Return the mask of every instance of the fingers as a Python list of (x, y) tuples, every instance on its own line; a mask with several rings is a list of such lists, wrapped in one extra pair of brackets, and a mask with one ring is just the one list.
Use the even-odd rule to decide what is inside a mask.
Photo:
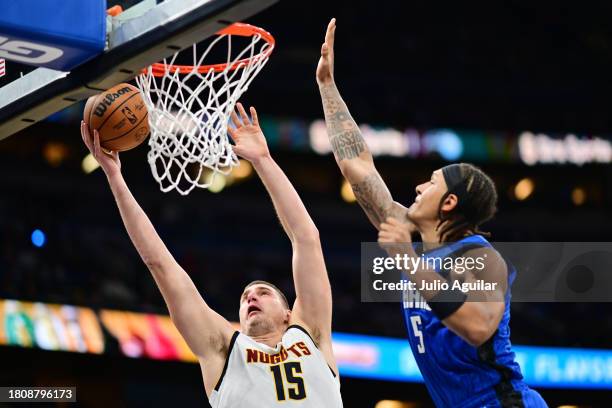
[(100, 147), (99, 134), (97, 130), (94, 130), (94, 141), (93, 148), (94, 146), (93, 153), (95, 158), (100, 157), (100, 152), (101, 148)]
[(380, 226), (380, 230), (378, 235), (379, 239), (379, 242), (409, 242), (409, 238), (404, 232), (404, 231), (386, 223), (382, 223)]
[(83, 141), (89, 150), (91, 150), (91, 137), (89, 132), (88, 125), (83, 121), (81, 121), (81, 125), (80, 129), (82, 138)]
[(82, 121), (81, 124), (81, 132), (82, 138), (88, 148), (92, 154), (96, 159), (100, 157), (100, 153), (101, 151), (110, 156), (114, 158), (119, 157), (117, 152), (108, 151), (105, 149), (101, 148), (100, 143), (98, 130), (94, 129), (93, 141), (86, 123)]
[(117, 160), (118, 156), (118, 152), (106, 149), (106, 148), (101, 147), (101, 151), (108, 156), (114, 159), (115, 160)]
[(258, 116), (256, 111), (254, 107), (250, 107), (250, 111), (253, 122), (254, 125), (259, 126)]
[(239, 101), (237, 104), (237, 106), (238, 110), (243, 123), (245, 124), (243, 125), (247, 125), (251, 124), (251, 122), (243, 106)]
[(397, 228), (397, 224), (394, 224), (388, 221), (392, 218), (390, 217), (380, 224), (380, 229), (383, 230), (387, 231), (396, 230)]
[(388, 239), (393, 238), (397, 235), (395, 231), (387, 226), (382, 227), (385, 223), (381, 224), (381, 228), (378, 234), (379, 238), (384, 238)]
[(325, 40), (321, 48), (321, 55), (324, 57), (328, 57), (331, 51), (333, 51), (334, 44), (335, 30), (335, 18), (333, 18), (328, 25), (325, 37)]
[(236, 111), (232, 111), (230, 115), (232, 123), (235, 125), (235, 129), (228, 130), (233, 139), (237, 134), (236, 130), (244, 126), (248, 126), (252, 125), (259, 126), (259, 122), (257, 113), (255, 107), (250, 107), (249, 110), (251, 115), (250, 119), (243, 105), (239, 102), (235, 105), (238, 112), (237, 114)]
[(386, 231), (380, 231), (378, 235), (378, 241), (381, 242), (393, 242), (395, 241), (395, 237), (393, 233)]
[(230, 115), (232, 122), (236, 128), (238, 128), (242, 127), (242, 124), (235, 111), (232, 111)]
[(85, 133), (86, 131), (85, 126), (85, 122), (83, 121), (81, 121), (80, 126), (80, 131), (83, 142), (87, 145), (86, 137)]
[(228, 133), (233, 140), (235, 141), (236, 139), (236, 133), (235, 129), (231, 126), (228, 125), (227, 129)]
[(393, 217), (387, 217), (384, 222), (381, 223), (380, 228), (383, 230), (390, 230), (397, 231), (404, 236), (409, 230), (410, 225), (402, 222), (397, 219)]
[(380, 230), (378, 236), (387, 239), (392, 239), (393, 241), (402, 242), (403, 240), (403, 235), (399, 233), (395, 230)]
[(329, 48), (333, 50), (335, 33), (336, 23), (336, 19), (332, 18), (329, 23), (327, 29), (325, 37), (325, 42)]
[(332, 18), (329, 23), (326, 31), (324, 43), (322, 45), (321, 50), (321, 54), (323, 57), (327, 57), (333, 49), (334, 44), (335, 28), (335, 18)]
[(400, 226), (404, 223), (402, 223), (400, 221), (393, 217), (387, 217), (385, 221), (387, 222), (385, 223), (395, 226)]

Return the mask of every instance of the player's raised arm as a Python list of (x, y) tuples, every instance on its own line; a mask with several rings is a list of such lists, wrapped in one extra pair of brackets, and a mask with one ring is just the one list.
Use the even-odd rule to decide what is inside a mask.
[(352, 117), (336, 86), (334, 78), (334, 45), (336, 22), (333, 18), (329, 23), (321, 51), (321, 56), (317, 67), (316, 76), (321, 96), (329, 138), (336, 161), (342, 173), (350, 184), (359, 203), (376, 228), (380, 230), (380, 223), (390, 216), (406, 221), (406, 208), (394, 201), (386, 185), (375, 167), (372, 156), (358, 126)]
[(331, 289), (323, 257), (318, 231), (298, 194), (289, 180), (270, 155), (265, 138), (259, 126), (255, 108), (250, 109), (252, 121), (247, 115), (242, 105), (238, 104), (239, 117), (236, 113), (231, 114), (234, 127), (229, 128), (230, 135), (236, 144), (234, 148), (235, 152), (252, 163), (268, 192), (285, 231), (291, 240), (293, 249), (293, 274), (296, 293), (296, 300), (292, 311), (291, 322), (305, 326), (325, 355), (330, 366), (335, 367), (331, 347), (331, 332), (332, 302)]
[(100, 164), (106, 175), (126, 229), (140, 256), (152, 274), (161, 292), (169, 310), (173, 322), (193, 352), (201, 359), (223, 361), (225, 351), (234, 331), (228, 321), (208, 307), (189, 276), (174, 259), (159, 236), (148, 218), (131, 193), (121, 174), (118, 152), (106, 153), (101, 148), (97, 131), (90, 135), (87, 124), (81, 122), (82, 138), (89, 150)]

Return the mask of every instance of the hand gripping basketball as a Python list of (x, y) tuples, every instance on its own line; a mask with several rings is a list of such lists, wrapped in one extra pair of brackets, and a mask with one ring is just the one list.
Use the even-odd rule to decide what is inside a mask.
[(128, 83), (121, 83), (95, 96), (89, 98), (85, 106), (83, 119), (89, 126), (90, 133), (95, 129), (99, 131), (101, 145), (104, 149), (121, 152), (131, 149), (141, 144), (149, 134), (148, 111), (138, 88)]
[(120, 172), (121, 166), (118, 152), (114, 152), (106, 151), (101, 148), (99, 135), (96, 129), (91, 136), (88, 124), (81, 120), (81, 134), (83, 141), (91, 153), (98, 162), (106, 174), (108, 176)]
[(317, 66), (316, 77), (319, 85), (323, 85), (333, 83), (334, 79), (333, 77), (334, 65), (334, 44), (336, 24), (335, 17), (329, 22), (325, 36), (325, 41), (321, 48), (321, 56)]

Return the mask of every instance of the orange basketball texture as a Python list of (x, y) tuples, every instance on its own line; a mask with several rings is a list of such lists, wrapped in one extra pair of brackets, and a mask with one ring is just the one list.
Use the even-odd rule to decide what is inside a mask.
[[(138, 88), (126, 83), (121, 83), (98, 95), (91, 104), (88, 123), (90, 131), (97, 129), (99, 133), (101, 146), (108, 150), (121, 152), (134, 148), (143, 142), (150, 132), (148, 122), (148, 112), (140, 94)], [(86, 114), (91, 100), (88, 100), (85, 109)]]

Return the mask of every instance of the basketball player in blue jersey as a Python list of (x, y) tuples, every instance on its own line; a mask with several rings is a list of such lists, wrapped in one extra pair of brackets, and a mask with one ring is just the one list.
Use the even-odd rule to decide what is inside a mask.
[(337, 366), (332, 351), (331, 329), (332, 317), (332, 296), (318, 232), (303, 203), (287, 177), (272, 158), (258, 121), (255, 109), (251, 108), (252, 120), (238, 103), (238, 112), (231, 115), (233, 125), (228, 131), (235, 143), (233, 151), (251, 163), (269, 193), (280, 221), (292, 244), (293, 252), (293, 278), (297, 297), (291, 309), (281, 290), (267, 281), (253, 281), (245, 287), (239, 302), (240, 332), (208, 306), (187, 273), (173, 257), (156, 232), (152, 224), (131, 193), (122, 175), (118, 152), (106, 153), (101, 149), (97, 130), (91, 135), (86, 124), (81, 122), (81, 131), (84, 142), (104, 170), (127, 232), (142, 259), (150, 271), (164, 298), (174, 324), (200, 362), (205, 390), (212, 408), (259, 408), (263, 407), (304, 408), (342, 408)]
[[(488, 407), (547, 407), (540, 395), (525, 384), (511, 347), (509, 335), (510, 303), (510, 287), (516, 273), (490, 245), (479, 229), (480, 225), (493, 217), (496, 209), (497, 194), (490, 178), (475, 166), (463, 163), (450, 165), (433, 172), (430, 180), (416, 186), (417, 198), (409, 208), (395, 202), (375, 167), (371, 153), (336, 86), (333, 75), (335, 18), (328, 26), (316, 74), (322, 100), (329, 137), (335, 158), (343, 175), (350, 183), (358, 201), (370, 220), (379, 231), (379, 241), (392, 256), (405, 254), (414, 258), (486, 258), (485, 267), (477, 271), (439, 270), (422, 267), (407, 276), (415, 285), (416, 291), (405, 290), (402, 304), (410, 345), (431, 396), (437, 407), (467, 408)], [(495, 290), (471, 290), (470, 297), (460, 290), (441, 290), (425, 285), (434, 282), (452, 282), (459, 280), (469, 283), (476, 280), (496, 285)], [(411, 242), (411, 233), (419, 233), (423, 244), (418, 254)]]

